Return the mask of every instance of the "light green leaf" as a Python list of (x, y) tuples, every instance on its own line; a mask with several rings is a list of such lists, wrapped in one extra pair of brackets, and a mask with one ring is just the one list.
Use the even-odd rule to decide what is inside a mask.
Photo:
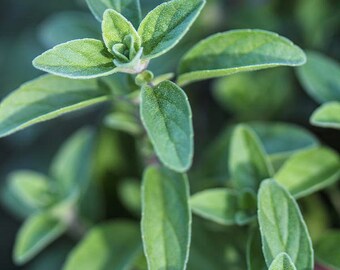
[(142, 193), (142, 235), (144, 247), (144, 251), (147, 258), (149, 270), (170, 269), (184, 269), (188, 260), (189, 249), (191, 234), (191, 215), (188, 203), (189, 195), (189, 190), (188, 181), (186, 175), (176, 173), (163, 167), (149, 167), (145, 172), (143, 180)]
[(76, 39), (88, 38), (101, 39), (101, 30), (96, 21), (90, 14), (83, 12), (68, 11), (58, 13), (49, 17), (44, 21), (40, 27), (39, 32), (39, 37), (43, 44), (48, 48), (52, 47), (65, 42)]
[(250, 188), (256, 191), (259, 186), (261, 181), (272, 176), (273, 173), (271, 165), (268, 161), (261, 144), (255, 133), (245, 125), (238, 125), (233, 132), (230, 145), (229, 164), (230, 175), (234, 186), (238, 188)]
[(85, 270), (115, 270), (132, 269), (133, 264), (138, 255), (140, 254), (142, 245), (141, 244), (140, 234), (138, 226), (130, 222), (122, 221), (117, 221), (99, 225), (93, 228), (70, 254), (63, 269), (66, 270), (76, 270), (80, 269)]
[(106, 9), (114, 9), (125, 17), (137, 28), (141, 20), (141, 12), (140, 1), (138, 0), (86, 0), (87, 3), (91, 11), (98, 21), (102, 21), (103, 15)]
[(104, 120), (106, 126), (110, 127), (110, 128), (126, 132), (130, 134), (135, 136), (141, 134), (143, 130), (139, 122), (138, 124), (137, 118), (130, 114), (126, 113), (119, 112), (115, 112), (106, 116)]
[(21, 265), (25, 263), (31, 259), (62, 234), (63, 234), (66, 229), (66, 225), (53, 216), (48, 212), (41, 212), (29, 218), (20, 229), (15, 243), (14, 252), (14, 259), (16, 263)]
[(323, 127), (331, 128), (340, 129), (340, 102), (329, 102), (324, 104), (315, 111), (312, 115), (310, 120), (313, 125)]
[(338, 154), (334, 151), (328, 148), (316, 148), (300, 152), (294, 155), (289, 159), (284, 164), (274, 177), (277, 181), (288, 189), (293, 196), (298, 198), (305, 196), (324, 188), (332, 184), (340, 178), (340, 159)]
[(165, 53), (174, 47), (182, 38), (187, 32), (200, 13), (205, 3), (205, 0), (171, 0), (173, 1), (168, 1), (158, 6), (154, 9), (144, 18), (139, 27), (138, 32), (142, 39), (142, 43), (144, 58), (151, 59), (159, 56)]
[(78, 79), (86, 79), (109, 75), (116, 72), (113, 62), (113, 57), (107, 50), (103, 42), (95, 39), (78, 39), (58, 45), (37, 57), (33, 61), (33, 66), (43, 71), (64, 77)]
[[(196, 214), (206, 219), (211, 220), (220, 224), (225, 225), (244, 224), (249, 222), (256, 213), (247, 212), (245, 211), (250, 209), (243, 209), (242, 204), (242, 193), (228, 189), (224, 188), (217, 188), (213, 189), (209, 189), (198, 193), (194, 195), (190, 198), (190, 203), (192, 211)], [(254, 205), (256, 205), (256, 201), (254, 199)], [(254, 211), (256, 208), (254, 206)]]
[(178, 81), (181, 86), (191, 82), (234, 74), (239, 72), (250, 71), (280, 66), (297, 66), (305, 63), (306, 58), (302, 50), (287, 39), (271, 32), (259, 30), (235, 30), (222, 33), (216, 34), (202, 41), (187, 53), (181, 61), (179, 69), (180, 76)]
[(296, 270), (296, 268), (289, 255), (285, 253), (280, 253), (275, 259), (272, 263), (269, 268), (269, 270)]
[(134, 214), (139, 217), (141, 213), (141, 184), (136, 179), (132, 179), (128, 178), (126, 179), (125, 179), (119, 184), (118, 189), (118, 195), (123, 205)]
[(301, 83), (310, 96), (320, 103), (331, 101), (340, 101), (340, 65), (333, 60), (316, 52), (309, 51), (311, 52), (307, 52), (307, 57), (308, 61), (305, 65), (297, 69), (297, 73)]
[(141, 40), (137, 32), (131, 23), (124, 17), (119, 13), (112, 9), (108, 9), (104, 13), (102, 24), (103, 39), (108, 50), (113, 54), (113, 45), (118, 44), (124, 44), (124, 38), (130, 35), (133, 37), (134, 47), (135, 52), (137, 52), (141, 45)]
[(193, 151), (193, 133), (191, 109), (186, 95), (183, 90), (173, 83), (169, 81), (164, 81), (154, 88), (147, 86), (143, 86), (141, 94), (141, 118), (157, 154), (161, 161), (168, 167), (179, 172), (183, 172), (189, 169), (192, 163)]
[(93, 130), (88, 128), (84, 128), (72, 135), (62, 146), (52, 162), (52, 165), (50, 169), (50, 175), (56, 180), (58, 189), (62, 195), (66, 197), (75, 192), (84, 192), (88, 186), (90, 178), (91, 178), (93, 153), (95, 138)]
[(309, 236), (308, 231), (296, 201), (294, 199), (288, 192), (288, 191), (273, 180), (266, 180), (261, 184), (258, 196), (258, 217), (261, 233), (264, 256), (268, 267), (270, 266), (273, 261), (281, 252), (286, 252), (290, 257), (298, 270), (310, 270), (314, 269), (314, 264), (312, 244)]
[(52, 119), (66, 113), (108, 100), (110, 95), (105, 90), (98, 87), (96, 80), (73, 80), (50, 75), (45, 75), (24, 84), (4, 99), (0, 105), (0, 137), (4, 137), (22, 129), (40, 122)]
[(317, 261), (329, 268), (336, 270), (340, 270), (340, 245), (339, 247), (340, 239), (340, 231), (331, 231), (324, 233), (316, 244), (315, 247), (315, 255), (317, 259)]

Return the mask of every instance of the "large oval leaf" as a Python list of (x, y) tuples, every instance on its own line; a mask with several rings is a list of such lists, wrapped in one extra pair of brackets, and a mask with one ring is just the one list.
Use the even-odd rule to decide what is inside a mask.
[(277, 256), (270, 266), (269, 269), (270, 270), (296, 270), (296, 268), (294, 264), (288, 254), (284, 253), (282, 253), (278, 255)]
[(229, 167), (231, 178), (235, 187), (240, 188), (250, 188), (256, 191), (259, 186), (261, 181), (272, 176), (274, 174), (271, 166), (260, 142), (254, 132), (246, 126), (240, 124), (234, 131), (231, 139), (229, 159)]
[(266, 180), (261, 184), (258, 196), (258, 217), (262, 239), (263, 251), (268, 268), (279, 253), (286, 252), (290, 257), (298, 270), (310, 270), (314, 269), (314, 264), (312, 244), (304, 221), (298, 206), (293, 197), (281, 186), (273, 180)]
[(236, 30), (223, 33), (216, 34), (204, 40), (199, 43), (187, 53), (181, 61), (179, 69), (180, 76), (178, 81), (181, 86), (195, 81), (228, 75), (240, 72), (256, 70), (279, 66), (296, 66), (304, 64), (306, 60), (305, 56), (302, 50), (287, 39), (271, 32), (259, 30)]
[(311, 118), (311, 122), (313, 125), (323, 127), (340, 129), (340, 102), (329, 102), (324, 104), (320, 107), (312, 114)]
[(119, 221), (107, 223), (94, 227), (70, 254), (63, 269), (66, 270), (76, 270), (80, 269), (85, 270), (114, 270), (131, 269), (135, 260), (140, 253), (142, 248), (139, 229), (134, 223)]
[(308, 195), (332, 184), (340, 178), (340, 158), (336, 152), (327, 148), (316, 148), (308, 150), (293, 155), (279, 170), (274, 177), (275, 179), (289, 190), (291, 194), (298, 198)]
[(148, 134), (158, 156), (163, 163), (170, 168), (176, 171), (181, 172), (188, 170), (192, 163), (193, 151), (193, 138), (192, 115), (188, 99), (183, 90), (173, 83), (169, 81), (164, 81), (154, 88), (147, 86), (143, 86), (141, 94), (141, 117)]
[(0, 105), (0, 137), (4, 137), (22, 129), (37, 123), (52, 119), (66, 113), (108, 100), (109, 96), (105, 90), (98, 87), (96, 80), (73, 80), (50, 75), (46, 75), (26, 83), (5, 98)]
[(145, 58), (149, 59), (157, 57), (165, 53), (176, 45), (189, 29), (198, 16), (205, 3), (205, 0), (172, 0), (159, 5), (146, 16), (141, 23), (138, 32), (142, 39), (142, 46), (144, 49), (143, 53)]
[(45, 52), (33, 60), (33, 66), (43, 71), (64, 77), (71, 78), (86, 79), (109, 75), (115, 73), (113, 61), (113, 57), (107, 50), (103, 42), (95, 39), (79, 39), (60, 44)]
[(48, 212), (41, 212), (29, 218), (24, 224), (21, 228), (17, 236), (14, 249), (14, 259), (17, 264), (22, 264), (27, 262), (48, 245), (62, 234), (66, 229), (66, 225), (64, 224)]
[(163, 167), (149, 167), (146, 171), (144, 175), (142, 190), (142, 234), (145, 254), (147, 258), (149, 270), (170, 269), (184, 270), (188, 259), (190, 239), (191, 237), (191, 215), (188, 203), (189, 193), (188, 181), (186, 175), (176, 173)]
[(312, 97), (317, 101), (321, 103), (329, 101), (340, 101), (340, 65), (336, 62), (316, 52), (307, 52), (307, 57), (308, 61), (305, 65), (297, 69), (297, 73), (300, 80), (305, 89), (309, 94)]

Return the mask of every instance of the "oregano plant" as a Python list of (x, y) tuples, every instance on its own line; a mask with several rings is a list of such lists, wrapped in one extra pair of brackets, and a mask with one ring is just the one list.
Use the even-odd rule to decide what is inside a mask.
[[(340, 239), (339, 230), (328, 231), (332, 226), (324, 228), (321, 236), (315, 237), (311, 219), (316, 218), (305, 210), (319, 206), (315, 193), (325, 189), (332, 194), (335, 211), (339, 211), (337, 193), (330, 192), (340, 177), (340, 159), (338, 153), (321, 142), (305, 128), (290, 123), (258, 121), (241, 121), (253, 113), (242, 101), (244, 93), (237, 90), (238, 85), (254, 86), (244, 81), (258, 74), (270, 74), (267, 69), (296, 67), (297, 76), (306, 90), (321, 106), (311, 115), (312, 125), (340, 129), (340, 68), (337, 62), (311, 50), (307, 54), (290, 40), (273, 32), (255, 29), (246, 29), (223, 31), (193, 42), (190, 47), (180, 58), (175, 69), (166, 73), (158, 72), (165, 60), (161, 57), (182, 46), (185, 35), (200, 31), (195, 26), (206, 6), (206, 0), (174, 0), (166, 1), (143, 14), (143, 0), (85, 0), (97, 23), (98, 33), (58, 44), (33, 59), (33, 67), (48, 73), (25, 83), (3, 99), (0, 105), (0, 136), (4, 137), (36, 124), (98, 104), (104, 108), (99, 125), (78, 130), (65, 141), (55, 155), (47, 173), (30, 170), (18, 170), (9, 174), (2, 198), (5, 205), (24, 221), (16, 237), (13, 253), (13, 261), (19, 265), (27, 264), (64, 237), (72, 237), (72, 244), (62, 261), (62, 270), (119, 270), (123, 269), (174, 270), (194, 269), (313, 270), (317, 262), (340, 270), (340, 249), (334, 239)], [(214, 78), (214, 96), (221, 104), (235, 113), (240, 112), (240, 118), (230, 123), (217, 139), (209, 141), (208, 151), (201, 156), (202, 147), (197, 144), (195, 124), (202, 120), (194, 114), (198, 108), (192, 107), (191, 94), (194, 83)], [(259, 97), (274, 85), (280, 85), (283, 90), (290, 83), (282, 78), (286, 72), (281, 70), (278, 76), (265, 78), (253, 89)], [(103, 175), (116, 176), (125, 171), (118, 184), (113, 184), (106, 191)], [(105, 200), (113, 204), (114, 213), (105, 212)], [(121, 134), (130, 139), (129, 145), (118, 143)], [(129, 147), (134, 147), (133, 154), (124, 156)], [(260, 108), (255, 114), (264, 115), (267, 109)], [(117, 193), (119, 199), (110, 201)], [(138, 172), (129, 174), (134, 168)]]

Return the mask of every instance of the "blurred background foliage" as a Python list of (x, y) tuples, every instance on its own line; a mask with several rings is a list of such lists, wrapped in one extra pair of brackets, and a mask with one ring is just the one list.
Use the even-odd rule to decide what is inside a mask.
[[(255, 130), (261, 134), (261, 124), (255, 121), (282, 121), (297, 124), (312, 132), (314, 137), (299, 130), (292, 130), (292, 141), (287, 141), (287, 136), (282, 140), (288, 145), (299, 148), (310, 147), (318, 140), (336, 150), (340, 150), (339, 131), (312, 127), (307, 120), (318, 104), (304, 92), (292, 69), (278, 68), (277, 69), (246, 73), (193, 85), (186, 89), (192, 105), (195, 129), (195, 161), (191, 176), (191, 188), (193, 192), (209, 187), (221, 185), (227, 176), (228, 143), (231, 126), (241, 121), (253, 121)], [(103, 125), (103, 118), (110, 108), (109, 105), (99, 105), (27, 129), (0, 141), (0, 191), (2, 189), (10, 172), (19, 169), (31, 169), (46, 174), (54, 155), (65, 140), (82, 126), (96, 126), (99, 135), (95, 165), (96, 181), (100, 184), (104, 199), (105, 211), (99, 219), (120, 218), (135, 218), (139, 216), (139, 181), (142, 171), (142, 164), (137, 152), (138, 146), (132, 136)], [(185, 39), (169, 53), (153, 62), (150, 68), (155, 74), (173, 72), (181, 56), (197, 41), (215, 32), (244, 28), (256, 28), (274, 31), (292, 40), (303, 49), (316, 50), (336, 60), (340, 61), (340, 0), (208, 0), (207, 7)], [(0, 0), (0, 98), (4, 97), (24, 82), (38, 76), (40, 72), (32, 67), (31, 62), (34, 57), (56, 44), (76, 38), (90, 37), (97, 38), (100, 34), (100, 26), (90, 13), (84, 0), (68, 0), (48, 1), (28, 0), (22, 1)], [(227, 238), (236, 228), (223, 228), (216, 225), (194, 222), (194, 239), (191, 254), (192, 260), (189, 269), (223, 269), (224, 259), (228, 261), (231, 269), (243, 269), (238, 250), (243, 250), (242, 238), (232, 245)], [(75, 243), (74, 239), (66, 236), (56, 242), (29, 264), (21, 268), (13, 266), (11, 255), (13, 243), (21, 220), (11, 214), (0, 205), (0, 269), (25, 269), (30, 270), (43, 269), (58, 270), (66, 255)], [(329, 197), (324, 192), (307, 198), (305, 202), (306, 220), (317, 234), (326, 223), (339, 228), (340, 223), (336, 209), (332, 208)], [(144, 14), (163, 0), (141, 0)], [(215, 247), (210, 261), (200, 255), (209, 254), (213, 251), (206, 245), (207, 241), (213, 241)], [(307, 136), (308, 145), (299, 145), (299, 136)], [(273, 159), (279, 163), (284, 156), (276, 155)], [(281, 153), (266, 141), (273, 153)], [(262, 128), (262, 136), (267, 136)], [(325, 216), (325, 210), (331, 214)], [(273, 132), (281, 127), (276, 126)]]

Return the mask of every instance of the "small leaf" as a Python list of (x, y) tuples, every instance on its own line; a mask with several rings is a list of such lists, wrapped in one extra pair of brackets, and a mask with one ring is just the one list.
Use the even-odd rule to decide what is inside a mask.
[(240, 125), (234, 129), (230, 146), (230, 152), (229, 169), (234, 186), (238, 188), (250, 188), (256, 191), (261, 181), (272, 176), (273, 172), (272, 171), (271, 165), (268, 161), (261, 144), (254, 132), (246, 126)]
[(141, 43), (140, 37), (135, 29), (131, 23), (119, 13), (112, 9), (104, 11), (104, 15), (102, 25), (103, 39), (108, 50), (113, 54), (113, 45), (118, 44), (123, 44), (125, 38), (129, 35), (133, 36), (134, 47), (135, 53), (139, 50)]
[(287, 188), (294, 197), (299, 198), (311, 194), (332, 184), (340, 178), (340, 158), (336, 152), (328, 148), (316, 148), (308, 150), (293, 155), (281, 168), (274, 177), (278, 182)]
[(78, 39), (58, 45), (37, 57), (33, 61), (33, 66), (43, 71), (64, 77), (79, 79), (86, 79), (109, 75), (116, 72), (113, 62), (113, 57), (107, 50), (103, 42), (95, 39)]
[(114, 270), (131, 269), (135, 260), (141, 251), (141, 241), (138, 226), (130, 222), (121, 221), (110, 222), (94, 227), (76, 247), (70, 254), (63, 269), (66, 270), (76, 270), (80, 269), (85, 270)]
[(119, 184), (118, 189), (118, 195), (122, 204), (131, 212), (137, 216), (140, 216), (141, 210), (141, 187), (140, 182), (134, 179), (126, 178), (128, 179), (125, 179)]
[(66, 113), (108, 100), (110, 95), (105, 90), (98, 87), (96, 80), (73, 80), (50, 75), (45, 75), (24, 84), (4, 99), (0, 105), (0, 137), (4, 137), (22, 129), (40, 122), (52, 119)]
[(138, 122), (137, 121), (136, 117), (127, 113), (118, 112), (114, 112), (106, 116), (104, 120), (106, 126), (111, 128), (125, 132), (135, 136), (138, 135), (142, 134), (142, 128)]
[(189, 169), (192, 163), (193, 149), (193, 133), (191, 109), (186, 95), (183, 90), (173, 83), (169, 81), (164, 81), (154, 88), (147, 86), (143, 86), (141, 94), (141, 117), (148, 134), (158, 156), (163, 163), (170, 168), (179, 172), (183, 172)]
[[(216, 222), (223, 225), (245, 224), (249, 222), (255, 214), (255, 211), (251, 213), (243, 211), (241, 203), (242, 203), (242, 193), (228, 189), (224, 188), (218, 188), (214, 189), (211, 189), (200, 192), (192, 196), (190, 200), (190, 204), (193, 212), (198, 215), (209, 220)], [(240, 217), (242, 218), (240, 221)], [(255, 203), (256, 206), (256, 200)]]
[(139, 27), (138, 32), (142, 39), (142, 46), (144, 49), (144, 58), (151, 59), (159, 56), (165, 53), (174, 47), (182, 38), (187, 32), (200, 13), (205, 3), (205, 0), (173, 0), (164, 3), (158, 6), (154, 9), (144, 18)]
[(340, 239), (340, 231), (330, 231), (328, 232), (323, 234), (315, 246), (315, 254), (318, 262), (325, 266), (335, 270), (339, 270), (340, 268), (340, 245), (339, 247)]
[(25, 263), (31, 259), (48, 245), (61, 235), (66, 229), (66, 225), (53, 216), (48, 212), (41, 212), (29, 218), (20, 229), (15, 243), (14, 254), (14, 259), (16, 263), (21, 265)]
[(272, 263), (269, 268), (269, 270), (297, 270), (294, 264), (288, 254), (284, 253), (280, 253), (275, 259)]
[(298, 270), (312, 270), (314, 266), (312, 243), (306, 226), (298, 206), (293, 197), (281, 186), (273, 180), (266, 180), (261, 184), (258, 196), (258, 217), (261, 233), (264, 256), (268, 267), (270, 266), (273, 261), (281, 252), (286, 252), (290, 257)]
[(199, 43), (187, 53), (181, 61), (179, 69), (180, 76), (178, 81), (181, 86), (195, 81), (230, 75), (240, 72), (257, 70), (280, 66), (297, 66), (306, 63), (306, 58), (302, 50), (287, 39), (271, 32), (259, 30), (234, 30), (223, 33), (216, 34), (204, 40)]
[(303, 86), (312, 98), (321, 103), (332, 101), (340, 101), (340, 65), (333, 60), (316, 52), (307, 52), (307, 57), (308, 61), (305, 65), (297, 69), (297, 73), (300, 81)]
[(144, 174), (142, 190), (142, 234), (145, 254), (147, 258), (149, 270), (170, 269), (184, 269), (188, 260), (189, 248), (191, 233), (191, 215), (188, 203), (189, 195), (189, 190), (188, 181), (186, 175), (176, 173), (163, 167), (148, 167)]
[(137, 28), (141, 20), (141, 12), (140, 1), (138, 0), (86, 0), (87, 3), (91, 11), (95, 17), (98, 21), (102, 21), (103, 15), (106, 9), (113, 9), (115, 10), (126, 18)]
[(92, 170), (92, 162), (94, 143), (94, 131), (88, 128), (84, 128), (74, 134), (62, 145), (53, 161), (50, 169), (51, 175), (56, 181), (60, 193), (66, 197), (72, 193), (84, 191), (88, 186)]
[(311, 119), (311, 123), (316, 126), (331, 128), (340, 129), (340, 102), (329, 102), (324, 104), (320, 107), (312, 114)]

